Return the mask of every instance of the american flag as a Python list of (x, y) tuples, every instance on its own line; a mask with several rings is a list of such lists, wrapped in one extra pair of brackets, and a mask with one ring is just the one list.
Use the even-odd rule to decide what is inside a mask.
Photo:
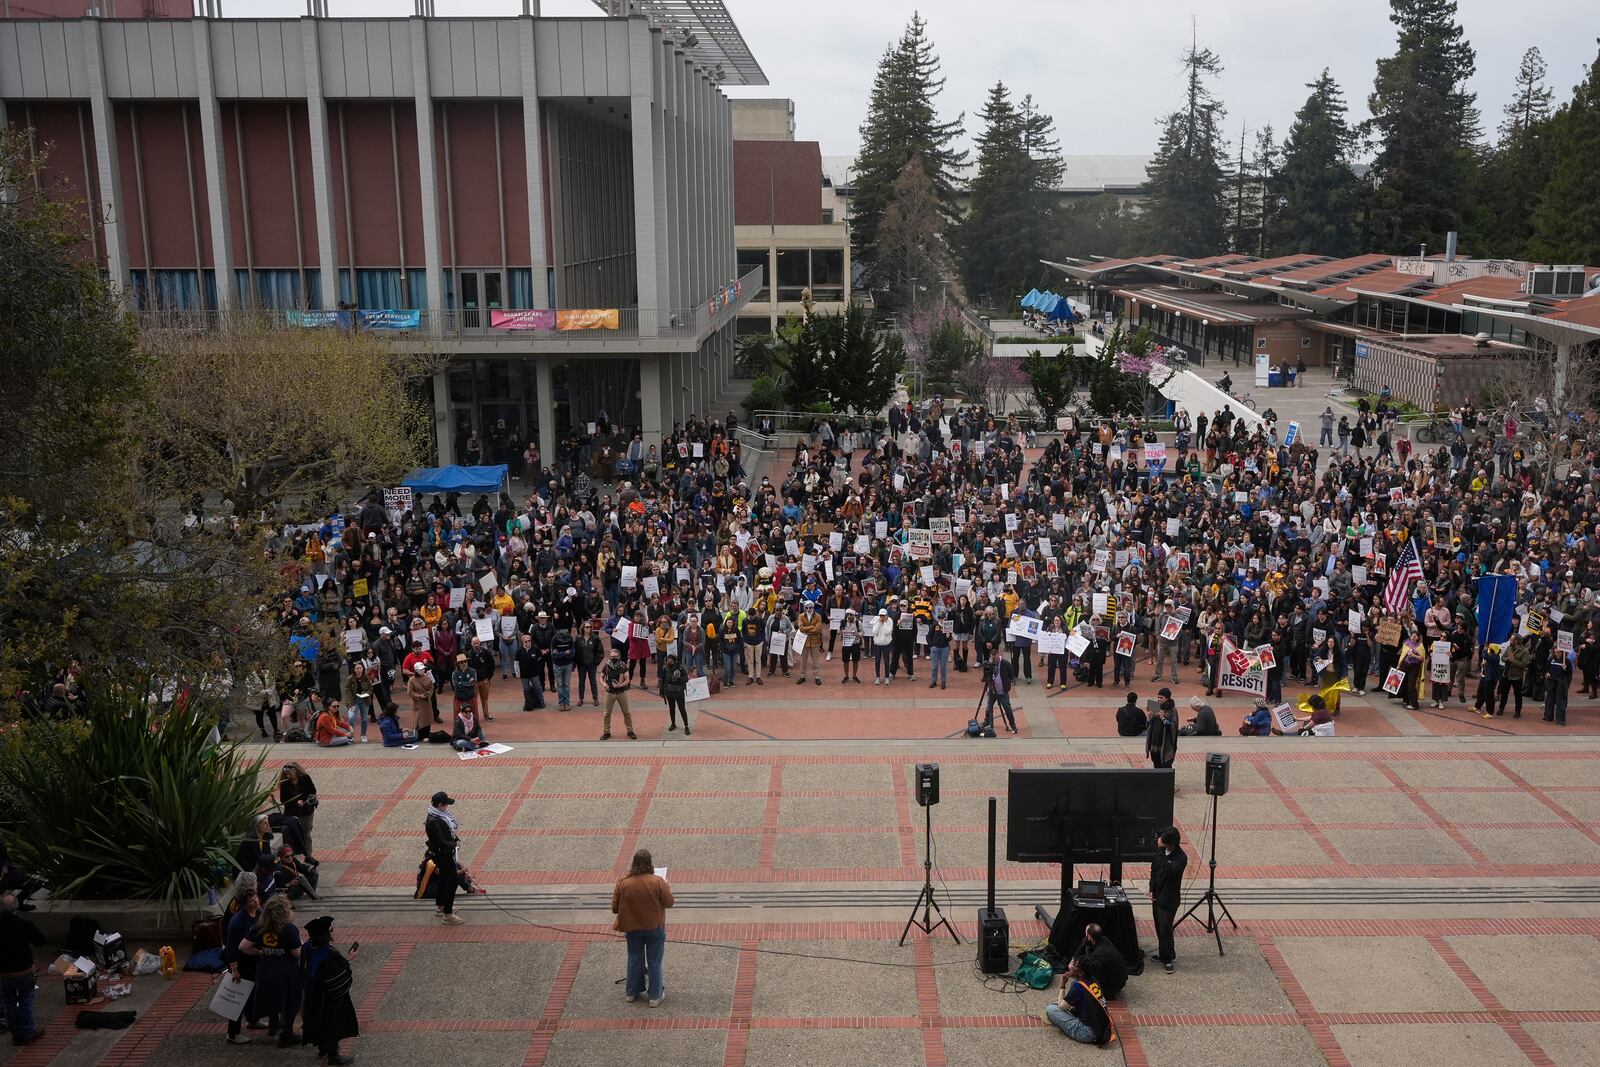
[(1409, 594), (1412, 583), (1423, 579), (1424, 575), (1416, 548), (1415, 537), (1408, 538), (1393, 566), (1385, 589), (1384, 600), (1385, 608), (1391, 613), (1401, 613), (1409, 608)]

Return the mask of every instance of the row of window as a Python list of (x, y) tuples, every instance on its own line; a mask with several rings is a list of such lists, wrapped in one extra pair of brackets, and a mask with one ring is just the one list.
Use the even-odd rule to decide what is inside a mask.
[[(202, 310), (218, 308), (216, 277), (214, 270), (165, 269), (129, 271), (129, 291), (134, 306), (140, 310)], [(367, 309), (428, 309), (427, 273), (423, 268), (393, 269), (363, 269), (339, 271), (339, 303)], [(235, 296), (240, 306), (277, 310), (321, 309), (325, 307), (319, 269), (235, 269)], [(531, 268), (513, 268), (506, 270), (444, 270), (443, 307), (457, 309), (457, 289), (461, 292), (460, 308), (473, 309), (533, 307)], [(547, 306), (555, 304), (553, 270), (547, 273)]]
[[(777, 298), (780, 302), (796, 302), (804, 299), (805, 290), (809, 289), (813, 300), (819, 302), (837, 302), (845, 299), (844, 250), (840, 248), (820, 248), (776, 249), (775, 262), (769, 261), (769, 250), (764, 248), (742, 248), (737, 250), (739, 276), (759, 267), (763, 269), (763, 279), (775, 279)], [(764, 285), (754, 298), (756, 302), (771, 302), (771, 289)]]

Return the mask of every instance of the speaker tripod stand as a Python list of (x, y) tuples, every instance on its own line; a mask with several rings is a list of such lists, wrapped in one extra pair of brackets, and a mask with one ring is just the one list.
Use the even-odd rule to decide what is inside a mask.
[(1218, 830), (1218, 794), (1212, 793), (1213, 809), (1211, 823), (1212, 831), (1207, 888), (1204, 894), (1174, 922), (1174, 929), (1184, 921), (1195, 916), (1203, 903), (1206, 908), (1205, 918), (1196, 920), (1202, 922), (1203, 930), (1214, 935), (1220, 956), (1225, 954), (1220, 932), (1221, 919), (1217, 914), (1218, 909), (1236, 931), (1237, 924), (1215, 887), (1216, 867), (1216, 842)]
[[(944, 915), (936, 899), (931, 877), (932, 866), (931, 855), (931, 805), (924, 805), (925, 823), (924, 884), (914, 904), (899, 942), (903, 946), (911, 928), (915, 926), (930, 935), (941, 926), (946, 929), (957, 944), (961, 943), (960, 937)], [(932, 913), (939, 913), (937, 921), (932, 920)], [(920, 907), (921, 919), (917, 914)]]

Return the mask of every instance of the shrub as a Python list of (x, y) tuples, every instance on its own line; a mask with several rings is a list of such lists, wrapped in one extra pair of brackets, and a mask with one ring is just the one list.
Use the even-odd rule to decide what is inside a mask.
[(272, 786), (260, 777), (261, 758), (248, 756), (236, 743), (210, 741), (215, 715), (201, 698), (163, 712), (152, 708), (142, 697), (147, 686), (91, 689), (86, 723), (25, 722), (12, 727), (0, 742), (0, 818), (14, 862), (44, 878), (55, 897), (69, 899), (133, 898), (160, 902), (163, 914), (178, 912), (217, 883), (219, 874), (233, 868), (233, 853), (252, 816), (261, 810)]
[(784, 386), (778, 377), (771, 375), (763, 375), (752, 381), (749, 394), (741, 403), (747, 417), (752, 417), (756, 411), (781, 411), (787, 409)]

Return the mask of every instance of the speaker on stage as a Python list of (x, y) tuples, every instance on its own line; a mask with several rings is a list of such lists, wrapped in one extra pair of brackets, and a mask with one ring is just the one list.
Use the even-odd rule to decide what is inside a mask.
[(1223, 796), (1227, 794), (1229, 786), (1230, 755), (1226, 753), (1207, 753), (1204, 775), (1205, 794), (1215, 796)]
[(987, 907), (979, 910), (978, 960), (982, 973), (991, 974), (1008, 973), (1011, 969), (1009, 957), (1009, 926), (1004, 910), (996, 907), (995, 895), (997, 818), (997, 799), (991, 796), (988, 800), (988, 864)]
[(1009, 927), (1004, 909), (979, 909), (978, 963), (983, 974), (1008, 973), (1011, 969), (1009, 954)]
[(940, 768), (938, 763), (918, 763), (915, 767), (916, 800), (919, 806), (928, 806), (937, 805), (940, 801), (939, 792)]

